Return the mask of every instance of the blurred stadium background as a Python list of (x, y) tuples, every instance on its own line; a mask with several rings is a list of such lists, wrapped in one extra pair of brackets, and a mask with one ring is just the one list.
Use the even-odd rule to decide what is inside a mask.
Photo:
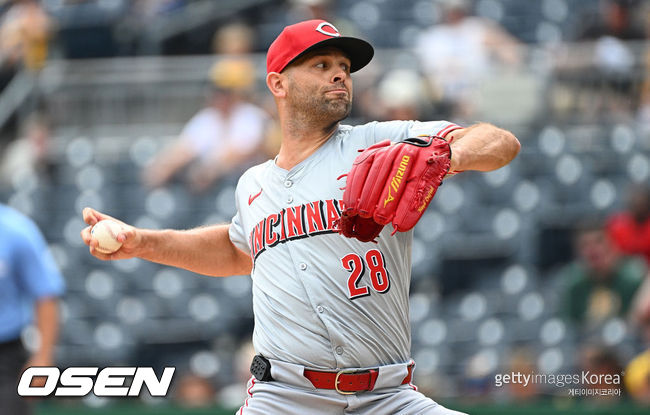
[[(446, 119), (466, 125), (481, 119), (514, 131), (522, 144), (522, 152), (511, 165), (489, 174), (464, 173), (446, 182), (415, 231), (411, 305), (416, 382), (423, 392), (451, 406), (474, 414), (565, 413), (633, 414), (645, 412), (634, 404), (625, 384), (620, 386), (622, 397), (570, 397), (567, 389), (544, 385), (521, 389), (494, 386), (494, 374), (520, 370), (526, 373), (580, 373), (585, 346), (604, 347), (621, 370), (648, 347), (639, 331), (623, 316), (613, 316), (587, 328), (561, 315), (562, 283), (558, 271), (576, 257), (572, 243), (575, 224), (587, 217), (603, 218), (624, 209), (629, 185), (649, 183), (650, 167), (649, 67), (645, 26), (649, 24), (646, 2), (622, 1), (641, 35), (587, 34), (586, 27), (607, 18), (609, 2), (572, 0), (482, 0), (462, 2), (470, 14), (489, 20), (516, 39), (517, 63), (490, 61), (479, 80), (472, 84), (469, 109), (446, 99), (444, 85), (438, 90), (414, 48), (420, 33), (442, 22), (445, 8), (456, 1), (359, 0), (303, 1), (255, 0), (45, 0), (35, 3), (46, 13), (50, 27), (45, 38), (26, 43), (18, 59), (0, 55), (0, 148), (6, 150), (25, 134), (31, 122), (44, 119), (48, 144), (47, 168), (15, 167), (1, 177), (0, 200), (31, 216), (43, 230), (67, 283), (57, 361), (60, 367), (88, 365), (177, 366), (175, 381), (168, 399), (109, 400), (92, 396), (79, 400), (50, 399), (39, 403), (39, 413), (231, 413), (243, 402), (252, 326), (250, 282), (246, 275), (218, 280), (137, 260), (104, 263), (89, 256), (79, 237), (82, 207), (91, 206), (138, 226), (185, 228), (230, 220), (234, 212), (234, 185), (243, 168), (225, 176), (203, 193), (191, 192), (181, 178), (159, 188), (147, 188), (140, 179), (142, 170), (160, 149), (174, 140), (190, 117), (204, 106), (213, 64), (228, 58), (215, 47), (215, 33), (233, 21), (247, 26), (254, 35), (249, 55), (256, 75), (248, 99), (265, 108), (271, 108), (264, 84), (264, 50), (286, 24), (323, 12), (344, 32), (349, 28), (376, 46), (376, 59), (354, 78), (356, 100), (350, 125), (391, 116), (396, 106), (406, 106), (421, 119)], [(37, 24), (14, 12), (20, 1), (0, 0), (0, 18), (5, 26)], [(28, 329), (23, 341), (33, 341)], [(198, 402), (209, 409), (191, 407)]]

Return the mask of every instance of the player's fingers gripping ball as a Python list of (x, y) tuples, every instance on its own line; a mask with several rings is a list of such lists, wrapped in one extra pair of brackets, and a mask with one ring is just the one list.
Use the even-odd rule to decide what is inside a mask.
[(451, 162), (451, 150), (446, 140), (432, 135), (406, 139), (392, 144), (388, 139), (365, 149), (355, 160), (349, 173), (343, 197), (343, 210), (339, 226), (339, 232), (348, 237), (353, 237), (365, 242), (374, 240), (386, 224), (392, 223), (395, 232), (407, 231), (413, 228), (429, 205), (442, 181), (449, 170)]
[(117, 222), (109, 219), (105, 219), (98, 222), (92, 227), (91, 232), (92, 238), (98, 241), (97, 251), (106, 254), (111, 254), (118, 250), (123, 244), (116, 239), (123, 229), (121, 225)]

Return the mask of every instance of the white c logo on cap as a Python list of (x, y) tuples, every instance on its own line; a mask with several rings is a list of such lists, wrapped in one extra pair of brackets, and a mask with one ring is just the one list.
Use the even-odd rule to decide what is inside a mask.
[[(339, 37), (341, 36), (337, 29), (330, 23), (326, 22), (323, 22), (319, 24), (315, 30), (325, 35), (333, 37)], [(333, 31), (334, 32), (327, 31), (323, 29), (326, 27), (330, 27)]]

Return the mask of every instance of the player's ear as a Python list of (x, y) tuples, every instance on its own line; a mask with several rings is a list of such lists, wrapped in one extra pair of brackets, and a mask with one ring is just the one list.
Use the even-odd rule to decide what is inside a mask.
[(267, 86), (273, 95), (277, 98), (285, 97), (287, 93), (287, 87), (286, 76), (282, 74), (275, 72), (271, 72), (267, 74), (266, 81)]

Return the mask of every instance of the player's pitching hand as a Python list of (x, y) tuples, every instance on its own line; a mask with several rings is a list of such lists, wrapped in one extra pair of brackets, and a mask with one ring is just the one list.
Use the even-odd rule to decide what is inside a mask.
[[(81, 231), (81, 237), (83, 241), (89, 248), (91, 254), (101, 260), (114, 260), (131, 258), (137, 256), (138, 250), (142, 237), (136, 228), (110, 216), (88, 207), (85, 207), (82, 212), (84, 222), (89, 225)], [(103, 253), (98, 250), (99, 242), (92, 236), (91, 231), (93, 226), (100, 221), (108, 219), (117, 222), (121, 227), (120, 232), (116, 235), (116, 239), (122, 246), (114, 252), (110, 254)]]

